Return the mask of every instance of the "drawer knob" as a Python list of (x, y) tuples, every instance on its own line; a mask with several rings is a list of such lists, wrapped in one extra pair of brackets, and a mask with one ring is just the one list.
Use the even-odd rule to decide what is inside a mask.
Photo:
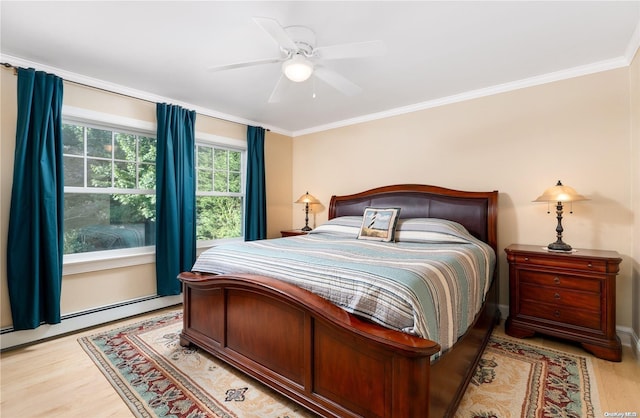
[(554, 295), (554, 299), (558, 300), (560, 299), (560, 295), (559, 293), (555, 293)]
[(554, 276), (554, 280), (553, 278), (555, 284), (559, 284), (560, 282), (560, 280), (558, 276), (556, 276), (555, 278)]
[(554, 316), (557, 318), (560, 317), (560, 312), (559, 310), (555, 310), (554, 312)]
[(525, 261), (529, 262), (527, 261), (529, 261), (529, 257), (525, 257), (524, 260)]
[(589, 269), (593, 268), (593, 265), (590, 261), (588, 264), (588, 268), (591, 268)]

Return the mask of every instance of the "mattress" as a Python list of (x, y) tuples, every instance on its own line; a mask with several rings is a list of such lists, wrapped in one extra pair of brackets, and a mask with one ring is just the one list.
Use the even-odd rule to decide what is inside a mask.
[(328, 300), (349, 312), (389, 328), (412, 334), (438, 342), (442, 346), (441, 354), (451, 347), (473, 322), (485, 299), (495, 267), (496, 255), (490, 246), (469, 234), (464, 227), (452, 221), (430, 218), (402, 219), (398, 221), (393, 242), (386, 242), (357, 239), (364, 218), (356, 216), (334, 218), (318, 227), (308, 235), (257, 241), (229, 243), (212, 247), (200, 255), (193, 267), (193, 271), (221, 274), (241, 273), (266, 275), (294, 284)]

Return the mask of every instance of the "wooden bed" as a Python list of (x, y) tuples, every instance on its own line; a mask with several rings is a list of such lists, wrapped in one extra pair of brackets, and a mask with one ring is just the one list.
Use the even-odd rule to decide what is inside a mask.
[[(194, 344), (307, 408), (322, 416), (349, 417), (452, 417), (467, 386), (499, 315), (497, 308), (497, 267), (485, 302), (474, 323), (456, 345), (431, 364), (430, 357), (439, 351), (439, 345), (432, 341), (382, 327), (360, 319), (310, 292), (270, 277), (251, 275), (216, 275), (193, 272), (180, 273), (179, 278), (183, 284), (184, 306), (184, 326), (181, 336), (181, 345)], [(461, 223), (475, 236), (491, 245), (497, 254), (497, 192), (466, 192), (425, 185), (393, 185), (346, 196), (332, 196), (329, 208), (329, 218), (352, 215), (361, 216), (366, 206), (401, 207), (401, 218), (430, 217), (448, 219)]]

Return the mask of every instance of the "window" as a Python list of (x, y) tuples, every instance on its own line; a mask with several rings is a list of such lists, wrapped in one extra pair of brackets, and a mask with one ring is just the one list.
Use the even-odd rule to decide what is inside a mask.
[(218, 239), (239, 237), (243, 235), (242, 224), (243, 214), (244, 184), (242, 170), (244, 152), (237, 150), (225, 148), (208, 144), (198, 143), (196, 147), (196, 171), (197, 175), (196, 200), (197, 223), (196, 230), (197, 240), (206, 241)]
[(149, 246), (155, 245), (155, 179), (156, 139), (146, 134), (79, 123), (63, 123), (63, 159), (65, 188), (64, 205), (64, 254), (69, 254)]
[[(66, 116), (63, 124), (64, 214), (64, 243), (65, 265), (68, 272), (92, 271), (89, 263), (95, 263), (97, 269), (113, 267), (116, 259), (120, 258), (125, 262), (137, 263), (132, 256), (141, 256), (140, 263), (147, 263), (155, 245), (155, 215), (156, 151), (155, 124), (138, 123), (132, 120), (68, 108), (71, 112)], [(195, 147), (197, 190), (196, 194), (197, 238), (201, 245), (209, 245), (211, 240), (242, 237), (244, 205), (244, 142), (206, 134), (199, 134), (199, 141)], [(110, 260), (108, 267), (102, 260)]]

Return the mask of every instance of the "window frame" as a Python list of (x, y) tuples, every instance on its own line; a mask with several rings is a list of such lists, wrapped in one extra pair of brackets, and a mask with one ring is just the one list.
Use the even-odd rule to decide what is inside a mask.
[[(143, 247), (98, 251), (63, 255), (63, 276), (140, 265), (155, 263), (155, 246), (145, 246)], [(63, 123), (76, 123), (86, 125), (97, 125), (96, 127), (117, 130), (129, 130), (142, 135), (157, 136), (157, 122), (151, 122), (69, 106), (63, 105), (62, 115)], [(247, 148), (246, 141), (204, 133), (195, 132), (195, 143), (239, 151), (241, 152), (241, 168), (242, 194), (245, 194), (246, 166), (246, 154)], [(241, 237), (202, 241), (197, 241), (196, 246), (198, 255), (206, 249), (222, 242), (245, 240)], [(245, 199), (243, 197), (242, 232), (244, 236)], [(99, 189), (98, 193), (111, 193), (114, 189)], [(65, 192), (72, 192), (74, 187), (70, 186)]]
[[(198, 240), (196, 243), (197, 253), (199, 254), (203, 251), (216, 245), (225, 242), (243, 241), (245, 232), (244, 228), (245, 224), (246, 206), (246, 174), (247, 152), (247, 144), (242, 141), (230, 138), (214, 135), (202, 133), (196, 133), (195, 146), (202, 145), (228, 150), (237, 151), (241, 152), (241, 167), (240, 171), (241, 179), (241, 191), (235, 195), (241, 195), (242, 199), (241, 236), (239, 237), (208, 240)], [(229, 195), (219, 192), (210, 192), (205, 195), (218, 196), (224, 196)], [(197, 184), (196, 184), (196, 199), (198, 195)], [(197, 181), (197, 171), (196, 173), (196, 183)]]

